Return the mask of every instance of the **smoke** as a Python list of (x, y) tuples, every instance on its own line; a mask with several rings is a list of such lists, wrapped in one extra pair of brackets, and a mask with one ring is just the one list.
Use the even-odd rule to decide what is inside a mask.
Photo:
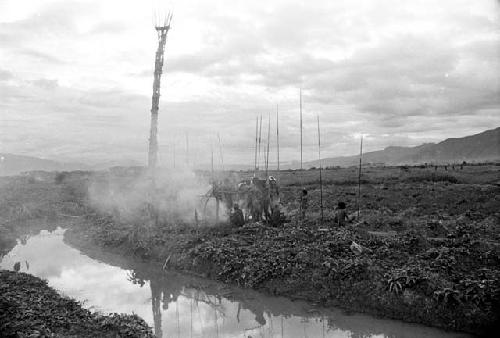
[[(215, 216), (215, 202), (213, 198), (207, 200), (207, 195), (210, 191), (211, 187), (208, 176), (197, 174), (190, 169), (184, 168), (175, 170), (161, 168), (157, 169), (155, 196), (151, 193), (152, 182), (146, 170), (141, 167), (134, 167), (126, 168), (113, 168), (106, 172), (102, 172), (94, 176), (88, 190), (88, 194), (91, 206), (101, 212), (112, 215), (115, 219), (124, 222), (144, 222), (151, 220), (153, 200), (159, 221), (166, 223), (184, 222), (193, 223), (197, 220), (201, 222), (214, 220)], [(225, 215), (224, 209), (221, 204), (220, 215), (222, 219)]]

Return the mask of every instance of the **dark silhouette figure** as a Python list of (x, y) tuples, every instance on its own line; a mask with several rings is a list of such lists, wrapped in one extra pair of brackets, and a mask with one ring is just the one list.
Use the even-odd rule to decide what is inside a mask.
[(347, 221), (349, 221), (349, 218), (347, 214), (346, 204), (343, 202), (341, 200), (338, 204), (334, 219), (335, 224), (340, 227), (345, 226)]
[(308, 205), (308, 191), (304, 188), (303, 187), (301, 194), (300, 201), (300, 205), (301, 215), (302, 219), (304, 219), (306, 214), (306, 212)]
[(230, 222), (232, 226), (240, 227), (244, 225), (245, 222), (242, 210), (240, 209), (238, 204), (235, 203), (233, 207), (233, 211), (230, 216)]

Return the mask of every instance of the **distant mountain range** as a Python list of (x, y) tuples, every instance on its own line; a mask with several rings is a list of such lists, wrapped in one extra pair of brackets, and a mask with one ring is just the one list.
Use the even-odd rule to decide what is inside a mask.
[[(414, 147), (406, 147), (390, 146), (382, 150), (370, 152), (363, 154), (363, 163), (391, 165), (414, 164), (432, 163), (437, 164), (456, 163), (464, 161), (470, 162), (493, 161), (500, 161), (500, 127), (477, 134), (461, 138), (449, 138), (439, 143), (430, 143), (424, 144)], [(322, 166), (341, 166), (343, 167), (357, 165), (359, 162), (359, 155), (349, 156), (322, 159)], [(319, 166), (319, 161), (312, 161), (304, 164), (306, 168), (315, 166)]]
[(52, 160), (38, 158), (29, 156), (0, 153), (0, 176), (16, 175), (22, 172), (27, 171), (39, 170), (48, 171), (68, 171), (82, 169), (89, 169), (87, 165), (80, 163), (64, 163)]
[(53, 160), (21, 155), (10, 154), (6, 153), (0, 153), (0, 176), (4, 176), (17, 175), (23, 172), (30, 171), (63, 171), (86, 170), (101, 170), (116, 166), (124, 166), (128, 167), (133, 166), (139, 166), (142, 164), (137, 161), (128, 159), (118, 160), (111, 160), (92, 165), (78, 162), (61, 162)]
[[(450, 138), (438, 143), (429, 143), (414, 147), (406, 147), (390, 146), (382, 150), (370, 152), (363, 154), (363, 164), (369, 164), (392, 165), (434, 163), (442, 164), (463, 162), (500, 161), (500, 126), (498, 128), (462, 138)], [(130, 160), (112, 161), (95, 165), (89, 165), (81, 163), (66, 163), (28, 156), (0, 153), (0, 176), (15, 175), (25, 171), (41, 170), (48, 171), (95, 170), (105, 169), (114, 166), (138, 166), (139, 162)], [(359, 164), (359, 155), (321, 159), (323, 167), (332, 166), (348, 167)], [(281, 169), (298, 168), (300, 164), (295, 161), (289, 164), (283, 163)], [(319, 167), (319, 160), (303, 163), (303, 168)], [(226, 165), (226, 169), (249, 169), (248, 166)]]

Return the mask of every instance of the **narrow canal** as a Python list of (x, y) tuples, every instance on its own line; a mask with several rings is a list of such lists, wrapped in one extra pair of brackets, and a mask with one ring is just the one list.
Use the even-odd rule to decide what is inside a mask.
[(101, 312), (136, 313), (152, 326), (157, 337), (466, 337), (466, 335), (399, 321), (381, 319), (359, 314), (347, 314), (338, 309), (321, 309), (304, 302), (265, 295), (255, 291), (235, 288), (208, 280), (159, 269), (157, 265), (127, 260), (119, 256), (95, 250), (87, 256), (63, 241), (64, 230), (60, 228), (51, 232), (44, 230), (32, 237), (19, 239), (17, 245), (0, 261), (0, 269), (15, 269), (46, 279), (51, 286), (63, 294), (83, 302), (84, 307)]

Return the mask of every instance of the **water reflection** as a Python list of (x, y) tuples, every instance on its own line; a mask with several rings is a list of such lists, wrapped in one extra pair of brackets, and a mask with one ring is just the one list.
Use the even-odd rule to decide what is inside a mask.
[(316, 309), (304, 302), (293, 302), (283, 298), (271, 297), (252, 291), (229, 287), (215, 282), (173, 272), (165, 272), (154, 265), (131, 261), (117, 255), (111, 255), (95, 249), (87, 252), (88, 256), (63, 243), (63, 229), (52, 232), (44, 231), (27, 239), (25, 245), (19, 242), (1, 261), (0, 268), (12, 269), (17, 262), (26, 262), (16, 265), (20, 270), (47, 279), (50, 284), (62, 293), (85, 302), (86, 307), (105, 312), (137, 313), (152, 326), (157, 337), (424, 337), (458, 337), (463, 335), (396, 321), (377, 319), (362, 315), (345, 315), (339, 310)]
[(42, 219), (36, 221), (30, 220), (23, 222), (16, 223), (14, 222), (7, 224), (7, 226), (10, 230), (0, 235), (0, 259), (5, 255), (11, 251), (15, 246), (20, 244), (25, 245), (30, 237), (39, 234), (41, 230), (45, 230), (49, 232), (49, 233), (57, 230), (57, 223), (52, 222), (48, 219)]

